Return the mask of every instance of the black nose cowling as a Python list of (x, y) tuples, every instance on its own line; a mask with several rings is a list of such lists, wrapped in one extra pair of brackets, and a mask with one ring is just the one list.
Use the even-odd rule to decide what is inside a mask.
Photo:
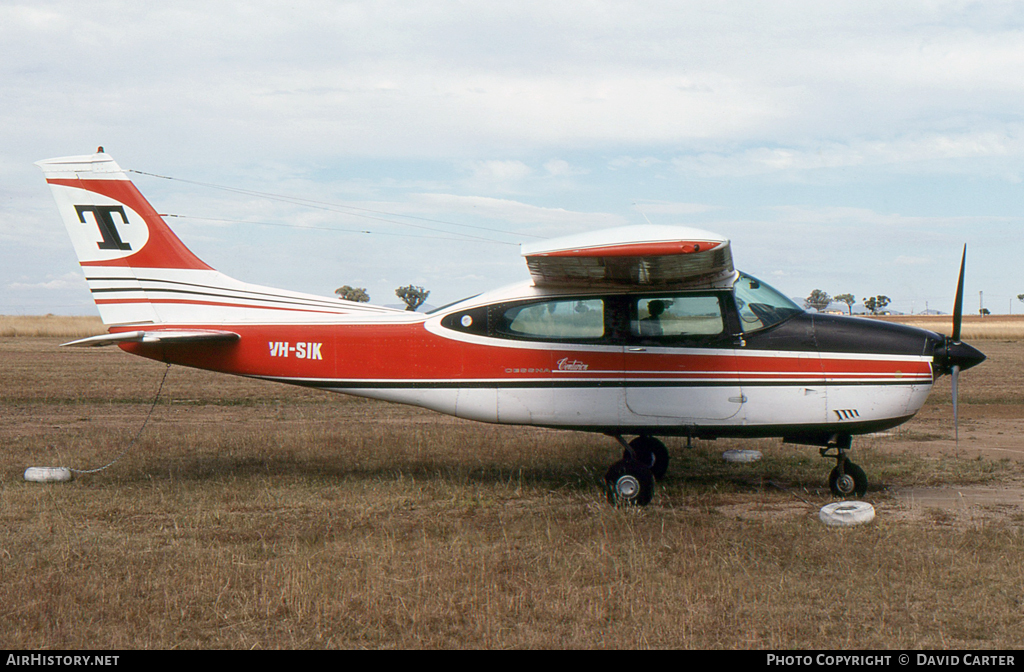
[(955, 365), (962, 371), (982, 363), (987, 357), (977, 349), (963, 342), (955, 341), (947, 336), (942, 342), (936, 344), (934, 355), (935, 370), (938, 375), (943, 375), (951, 373)]

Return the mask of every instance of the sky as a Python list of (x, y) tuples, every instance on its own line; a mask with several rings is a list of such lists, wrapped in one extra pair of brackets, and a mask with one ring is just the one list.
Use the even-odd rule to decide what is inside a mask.
[(396, 304), (395, 287), (412, 284), (427, 288), (434, 306), (529, 278), (518, 245), (572, 233), (649, 222), (699, 227), (731, 238), (736, 266), (798, 299), (816, 289), (863, 298), (886, 294), (898, 312), (951, 311), (962, 249), (968, 244), (965, 312), (1022, 313), (1024, 234), (1024, 2), (657, 2), (653, 1), (469, 2), (90, 2), (0, 2), (0, 314), (97, 314), (36, 160), (94, 152), (100, 144), (119, 163), (187, 245), (208, 264), (239, 280), (326, 296), (344, 284), (366, 288), (374, 304)]

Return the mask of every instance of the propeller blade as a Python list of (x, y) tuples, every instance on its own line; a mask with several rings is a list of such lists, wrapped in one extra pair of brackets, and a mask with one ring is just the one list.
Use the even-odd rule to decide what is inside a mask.
[(966, 251), (966, 245), (965, 243), (961, 264), (957, 290), (954, 307), (953, 320), (953, 332), (951, 337), (953, 342), (960, 342), (963, 305), (963, 297)]
[(958, 426), (958, 379), (960, 371), (960, 367), (957, 365), (952, 366), (952, 399), (954, 420), (955, 436), (956, 445), (958, 446), (959, 441)]

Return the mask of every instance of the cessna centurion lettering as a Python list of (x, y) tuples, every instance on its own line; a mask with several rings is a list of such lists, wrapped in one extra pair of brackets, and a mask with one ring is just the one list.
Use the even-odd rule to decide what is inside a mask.
[[(171, 363), (414, 405), (477, 421), (587, 431), (612, 437), (623, 452), (604, 477), (611, 502), (646, 505), (653, 495), (654, 481), (666, 477), (670, 454), (657, 436), (716, 437), (780, 437), (789, 442), (814, 446), (835, 464), (827, 480), (835, 496), (863, 495), (868, 486), (866, 473), (849, 459), (853, 436), (895, 427), (918, 413), (938, 376), (952, 375), (955, 417), (958, 372), (984, 361), (984, 355), (960, 340), (964, 262), (961, 267), (951, 336), (879, 321), (806, 312), (768, 285), (733, 268), (730, 240), (716, 234), (676, 225), (623, 227), (523, 245), (530, 281), (472, 297), (426, 314), (254, 285), (225, 276), (193, 255), (103, 149), (96, 154), (39, 161), (109, 333), (69, 343), (78, 346), (116, 345), (132, 354)], [(98, 230), (85, 227), (89, 212)]]

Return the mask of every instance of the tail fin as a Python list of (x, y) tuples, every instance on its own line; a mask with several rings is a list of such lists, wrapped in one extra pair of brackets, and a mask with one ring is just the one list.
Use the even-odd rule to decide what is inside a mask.
[[(93, 155), (57, 158), (38, 162), (54, 195), (60, 213), (105, 324), (159, 322), (150, 304), (137, 296), (140, 289), (134, 269), (185, 269), (209, 271), (213, 269), (198, 258), (180, 241), (112, 158), (101, 151)], [(135, 289), (135, 300), (107, 302), (100, 295), (112, 281), (124, 289)]]
[(109, 155), (99, 152), (95, 155), (58, 158), (38, 162), (51, 188), (82, 267), (160, 268), (213, 270), (187, 249)]
[(38, 162), (52, 191), (103, 322), (108, 325), (183, 324), (222, 324), (242, 321), (272, 323), (290, 320), (327, 321), (339, 314), (393, 312), (389, 309), (247, 284), (221, 274), (196, 257), (171, 230), (109, 155), (100, 148), (96, 154), (51, 159)]

